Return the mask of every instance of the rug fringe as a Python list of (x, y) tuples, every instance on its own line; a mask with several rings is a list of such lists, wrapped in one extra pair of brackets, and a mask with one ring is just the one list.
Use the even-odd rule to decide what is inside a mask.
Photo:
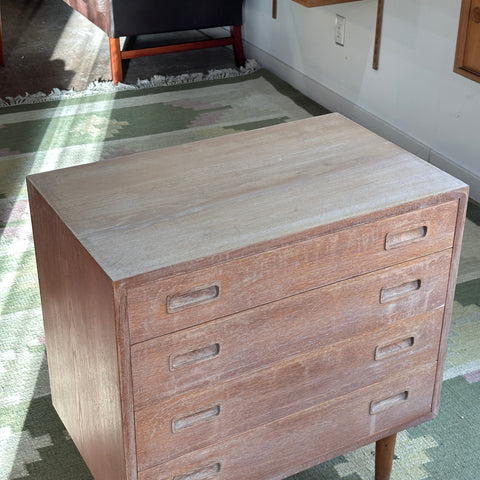
[(203, 81), (237, 77), (252, 73), (260, 68), (258, 61), (251, 59), (247, 59), (244, 67), (240, 67), (239, 69), (231, 68), (216, 70), (211, 70), (207, 73), (194, 73), (171, 76), (156, 75), (148, 80), (139, 79), (136, 84), (127, 84), (121, 83), (114, 85), (112, 81), (95, 81), (88, 85), (86, 89), (81, 91), (77, 91), (73, 89), (67, 90), (54, 89), (48, 94), (41, 92), (13, 97), (8, 96), (4, 99), (0, 99), (0, 108), (18, 105), (32, 104), (45, 102), (84, 97), (99, 94), (112, 93), (120, 91), (144, 89), (153, 87), (186, 84)]

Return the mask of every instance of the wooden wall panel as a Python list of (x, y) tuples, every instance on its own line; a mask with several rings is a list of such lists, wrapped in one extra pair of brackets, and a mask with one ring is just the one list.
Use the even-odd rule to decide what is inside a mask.
[(459, 31), (457, 41), (457, 47), (455, 60), (454, 71), (475, 81), (480, 82), (480, 0), (463, 0), (460, 15)]

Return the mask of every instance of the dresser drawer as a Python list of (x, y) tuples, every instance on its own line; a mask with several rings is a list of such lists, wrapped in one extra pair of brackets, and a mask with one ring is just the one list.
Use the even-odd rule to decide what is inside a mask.
[(217, 442), (223, 439), (325, 402), (370, 384), (376, 383), (396, 373), (416, 366), (436, 362), (442, 325), (443, 309), (439, 308), (433, 312), (399, 322), (387, 328), (342, 341), (313, 352), (237, 378), (191, 394), (177, 397), (136, 412), (135, 417), (137, 441), (137, 456), (139, 467), (143, 469)]
[[(139, 472), (139, 480), (191, 480), (198, 479), (252, 480), (278, 478), (281, 472), (297, 473), (299, 465), (306, 467), (326, 460), (336, 454), (338, 450), (347, 451), (359, 446), (359, 442), (366, 444), (373, 438), (393, 428), (401, 429), (415, 420), (430, 414), (436, 368), (435, 364), (398, 372), (384, 381), (358, 390), (309, 409), (227, 439), (160, 465)], [(197, 476), (193, 474), (210, 467), (209, 476)]]
[(458, 205), (457, 200), (368, 224), (362, 225), (281, 248), (217, 265), (206, 269), (133, 288), (128, 293), (128, 315), (130, 327), (131, 342), (135, 343), (276, 300), (324, 285), (447, 248), (452, 245)]
[(446, 293), (446, 279), (450, 265), (451, 251), (447, 250), (426, 257), (314, 290), (205, 324), (131, 346), (132, 373), (135, 405), (137, 409), (159, 402), (169, 397), (181, 394), (222, 380), (226, 380), (255, 369), (359, 335), (393, 324), (406, 318), (424, 313), (444, 305)]

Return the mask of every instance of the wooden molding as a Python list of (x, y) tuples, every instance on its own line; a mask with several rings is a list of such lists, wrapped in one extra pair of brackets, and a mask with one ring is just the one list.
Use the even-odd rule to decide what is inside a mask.
[(480, 53), (476, 44), (480, 35), (471, 31), (473, 27), (480, 29), (480, 25), (474, 27), (477, 23), (473, 17), (473, 10), (477, 8), (480, 4), (480, 0), (462, 0), (457, 40), (457, 44), (454, 65), (455, 72), (472, 80), (480, 83), (480, 58), (478, 60), (478, 69), (472, 67), (466, 59), (468, 54), (471, 58), (472, 52), (480, 57)]
[(380, 51), (381, 36), (382, 32), (383, 18), (384, 4), (384, 0), (378, 0), (377, 12), (376, 29), (375, 34), (374, 49), (372, 69), (378, 70)]
[(313, 7), (329, 5), (336, 4), (351, 2), (356, 1), (360, 1), (358, 0), (293, 0), (298, 3), (307, 7)]

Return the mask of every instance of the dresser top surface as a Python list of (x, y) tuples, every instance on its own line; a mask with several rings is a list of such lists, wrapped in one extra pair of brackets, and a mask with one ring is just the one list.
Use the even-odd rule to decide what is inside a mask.
[(94, 163), (32, 175), (27, 178), (91, 254), (113, 281), (244, 248), (321, 226), (360, 216), (465, 187), (463, 183), (338, 114), (332, 114), (299, 121)]

